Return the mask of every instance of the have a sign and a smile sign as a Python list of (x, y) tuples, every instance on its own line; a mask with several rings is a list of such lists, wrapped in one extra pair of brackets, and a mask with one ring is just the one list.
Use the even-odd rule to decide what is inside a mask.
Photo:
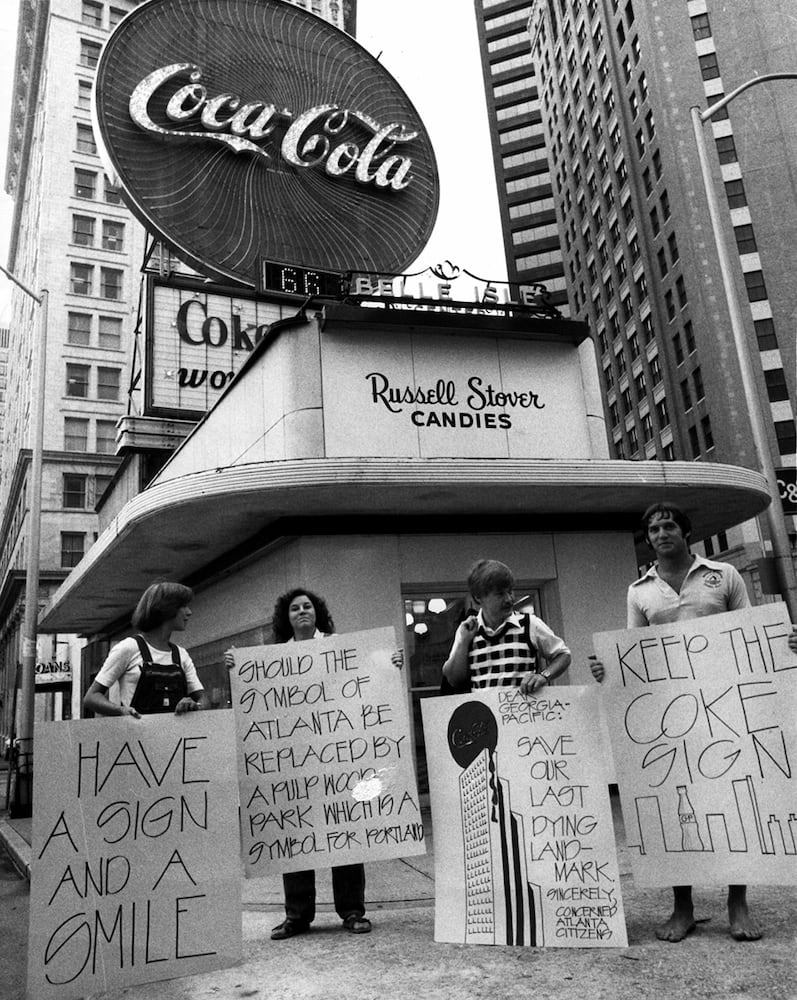
[(95, 129), (110, 169), (139, 220), (191, 265), (210, 277), (255, 286), (261, 258), (290, 261), (327, 269), (400, 272), (417, 256), (430, 234), (437, 213), (439, 186), (434, 154), (417, 111), (391, 75), (351, 37), (315, 15), (281, 0), (148, 0), (125, 18), (107, 42), (98, 64), (94, 96)]

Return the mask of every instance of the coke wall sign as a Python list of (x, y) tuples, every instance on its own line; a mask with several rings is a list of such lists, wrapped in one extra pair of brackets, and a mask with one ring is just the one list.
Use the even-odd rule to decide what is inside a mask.
[(161, 280), (151, 275), (147, 277), (147, 295), (144, 382), (144, 415), (181, 419), (198, 419), (210, 409), (273, 323), (295, 312), (295, 306), (267, 300), (247, 292), (230, 294), (215, 286), (209, 286), (198, 279), (178, 278)]
[(256, 286), (259, 259), (266, 258), (331, 270), (402, 271), (415, 259), (427, 241), (437, 214), (439, 187), (434, 152), (416, 109), (390, 74), (351, 37), (307, 11), (281, 0), (150, 0), (132, 11), (110, 36), (98, 63), (94, 93), (95, 130), (108, 168), (137, 218), (192, 266), (212, 278)]

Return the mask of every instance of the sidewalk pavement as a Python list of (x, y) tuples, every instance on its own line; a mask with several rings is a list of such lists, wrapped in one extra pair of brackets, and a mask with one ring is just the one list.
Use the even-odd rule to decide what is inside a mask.
[[(739, 1000), (797, 1000), (797, 923), (797, 887), (756, 886), (749, 889), (751, 909), (765, 931), (762, 941), (738, 944), (728, 937), (723, 888), (695, 888), (698, 927), (686, 941), (675, 945), (657, 941), (653, 930), (669, 913), (671, 893), (666, 889), (641, 889), (633, 886), (618, 800), (612, 799), (629, 942), (629, 948), (511, 948), (440, 944), (434, 942), (434, 844), (427, 800), (421, 804), (429, 851), (425, 856), (366, 864), (366, 901), (374, 933), (355, 936), (344, 933), (332, 904), (330, 878), (326, 871), (317, 872), (318, 915), (310, 933), (283, 942), (270, 941), (270, 929), (283, 918), (281, 877), (243, 880), (243, 960), (239, 965), (211, 973), (111, 991), (109, 1000), (231, 1000), (236, 997), (263, 1000), (451, 1000), (529, 1000), (661, 1000), (661, 996)], [(21, 872), (30, 872), (30, 819), (10, 819), (0, 812), (0, 837)], [(0, 980), (0, 998), (18, 1000), (5, 994)]]

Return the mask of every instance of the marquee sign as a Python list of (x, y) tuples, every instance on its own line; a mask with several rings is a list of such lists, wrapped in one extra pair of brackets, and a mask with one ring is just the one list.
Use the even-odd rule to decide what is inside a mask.
[(417, 111), (391, 75), (352, 38), (315, 15), (281, 0), (152, 0), (131, 11), (109, 38), (98, 64), (94, 93), (95, 128), (108, 168), (140, 221), (197, 270), (218, 280), (257, 286), (260, 259), (265, 258), (334, 271), (401, 271), (417, 256), (433, 230), (440, 188), (433, 150)]
[(198, 419), (211, 408), (272, 324), (295, 310), (276, 301), (269, 301), (246, 294), (232, 294), (216, 286), (207, 286), (195, 280), (174, 278), (163, 282), (151, 275), (147, 282), (146, 361), (144, 373), (144, 414), (179, 419)]

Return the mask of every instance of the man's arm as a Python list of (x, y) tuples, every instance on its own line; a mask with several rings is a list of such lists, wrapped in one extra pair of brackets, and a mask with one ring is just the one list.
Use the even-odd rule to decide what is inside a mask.
[(729, 572), (728, 610), (740, 610), (751, 606), (748, 594), (743, 579), (735, 567), (729, 565)]
[(630, 629), (634, 628), (645, 627), (650, 624), (646, 614), (638, 602), (634, 586), (628, 588), (627, 597), (627, 628)]

